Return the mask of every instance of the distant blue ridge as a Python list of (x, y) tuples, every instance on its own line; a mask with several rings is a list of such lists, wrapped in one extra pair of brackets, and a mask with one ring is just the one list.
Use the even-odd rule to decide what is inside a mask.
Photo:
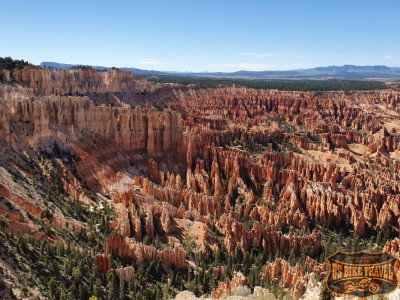
[[(249, 71), (243, 70), (229, 73), (221, 72), (190, 72), (168, 71), (143, 70), (143, 69), (123, 67), (118, 68), (125, 71), (129, 71), (136, 75), (149, 76), (160, 76), (164, 75), (177, 76), (192, 76), (214, 78), (256, 79), (279, 79), (294, 80), (305, 79), (309, 80), (313, 79), (322, 80), (327, 79), (350, 80), (400, 80), (400, 67), (390, 67), (382, 65), (368, 66), (344, 65), (342, 66), (335, 66), (319, 67), (308, 69), (304, 69), (281, 71)], [(78, 64), (66, 64), (54, 62), (41, 62), (40, 67), (49, 67), (59, 69), (70, 69)], [(111, 67), (83, 65), (98, 70), (107, 70), (112, 69)]]

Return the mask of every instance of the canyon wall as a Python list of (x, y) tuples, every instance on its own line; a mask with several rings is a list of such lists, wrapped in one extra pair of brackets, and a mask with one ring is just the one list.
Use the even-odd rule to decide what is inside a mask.
[(30, 88), (35, 96), (48, 96), (53, 95), (57, 96), (78, 95), (86, 95), (91, 93), (104, 94), (108, 92), (113, 92), (120, 93), (129, 90), (140, 92), (150, 92), (155, 90), (155, 86), (150, 84), (145, 80), (134, 77), (131, 72), (127, 72), (116, 70), (112, 70), (101, 72), (95, 70), (69, 69), (31, 69), (27, 70), (0, 70), (0, 75), (1, 81), (6, 84), (20, 84), (25, 87)]
[[(184, 270), (192, 268), (191, 254), (213, 255), (222, 250), (227, 257), (257, 251), (264, 257), (278, 256), (266, 264), (265, 276), (280, 284), (297, 298), (302, 296), (309, 285), (318, 286), (310, 273), (326, 276), (326, 265), (316, 261), (333, 249), (326, 249), (326, 238), (321, 232), (337, 233), (338, 228), (349, 235), (368, 237), (380, 234), (391, 238), (400, 228), (400, 122), (399, 115), (400, 93), (393, 90), (340, 92), (294, 92), (271, 90), (257, 90), (236, 86), (208, 88), (203, 87), (151, 84), (142, 79), (134, 78), (130, 72), (111, 71), (30, 69), (26, 70), (0, 71), (0, 142), (5, 152), (0, 158), (0, 194), (5, 200), (0, 201), (0, 214), (8, 218), (9, 228), (53, 242), (62, 237), (43, 233), (32, 217), (41, 218), (46, 225), (90, 232), (92, 228), (80, 220), (64, 216), (65, 208), (55, 203), (50, 205), (34, 187), (35, 183), (49, 184), (64, 195), (86, 204), (93, 209), (104, 209), (108, 204), (113, 212), (111, 220), (103, 221), (102, 228), (108, 224), (104, 254), (98, 253), (94, 258), (94, 263), (103, 275), (112, 269), (110, 255), (137, 265), (148, 265), (159, 260), (165, 272), (175, 269)], [(280, 257), (291, 252), (297, 257), (304, 255), (308, 266), (292, 265)], [(134, 270), (123, 266), (112, 271), (128, 282), (133, 282)], [(233, 279), (216, 288), (215, 296), (231, 288)], [(398, 240), (394, 239), (385, 246), (398, 256)]]
[(30, 90), (22, 89), (22, 93), (17, 89), (8, 89), (5, 85), (0, 85), (0, 94), (2, 101), (0, 138), (13, 145), (19, 142), (28, 143), (32, 145), (40, 144), (42, 141), (46, 144), (57, 138), (63, 143), (87, 142), (91, 140), (93, 149), (107, 143), (123, 150), (145, 150), (151, 155), (159, 155), (177, 148), (182, 142), (182, 132), (179, 113), (168, 110), (161, 112), (149, 107), (139, 107), (135, 109), (120, 107), (95, 106), (89, 97), (65, 96), (48, 96), (32, 97)]

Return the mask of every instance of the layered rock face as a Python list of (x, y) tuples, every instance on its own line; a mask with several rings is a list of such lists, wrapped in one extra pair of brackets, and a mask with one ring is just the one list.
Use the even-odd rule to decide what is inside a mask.
[[(106, 253), (138, 265), (148, 265), (160, 259), (164, 271), (188, 268), (188, 241), (193, 240), (195, 250), (204, 254), (226, 251), (226, 255), (240, 255), (255, 249), (265, 257), (285, 255), (291, 251), (297, 257), (305, 254), (310, 268), (292, 265), (280, 258), (268, 263), (264, 275), (279, 282), (297, 297), (302, 296), (310, 282), (309, 273), (314, 272), (325, 276), (326, 266), (313, 261), (333, 249), (324, 249), (324, 238), (319, 229), (335, 230), (339, 229), (362, 237), (380, 234), (392, 235), (400, 229), (400, 176), (400, 93), (390, 90), (359, 92), (337, 92), (315, 93), (256, 90), (236, 86), (209, 88), (151, 84), (128, 73), (119, 71), (97, 72), (90, 70), (22, 70), (0, 72), (0, 141), (7, 154), (1, 158), (1, 163), (12, 171), (1, 168), (0, 194), (22, 214), (17, 213), (5, 204), (0, 203), (0, 213), (9, 219), (11, 228), (45, 238), (26, 212), (38, 218), (48, 207), (34, 189), (13, 183), (13, 173), (28, 174), (31, 183), (35, 180), (49, 181), (57, 178), (58, 187), (67, 195), (93, 207), (110, 205), (115, 213), (110, 225), (114, 232), (106, 241)], [(90, 230), (75, 220), (64, 220), (59, 209), (47, 222), (55, 226)], [(109, 255), (97, 253), (94, 263), (104, 275), (111, 269)], [(125, 266), (114, 271), (130, 283), (135, 274)], [(46, 155), (54, 158), (54, 167), (49, 167), (45, 162)], [(395, 240), (386, 246), (396, 253), (398, 249)], [(219, 291), (229, 289), (226, 283)], [(51, 241), (57, 237), (46, 237)]]
[(98, 254), (95, 257), (95, 263), (94, 261), (95, 266), (97, 266), (99, 270), (102, 274), (106, 274), (110, 269), (111, 271), (111, 263), (110, 256), (106, 255)]
[(111, 261), (110, 256), (101, 254), (97, 254), (95, 257), (95, 261), (94, 263), (96, 267), (98, 267), (99, 271), (103, 274), (107, 274), (108, 271), (114, 272), (122, 279), (129, 283), (132, 283), (134, 279), (134, 270), (132, 266), (130, 266), (123, 268), (123, 267), (116, 269), (115, 270), (111, 269)]
[(114, 108), (102, 106), (95, 106), (88, 97), (60, 97), (50, 96), (32, 100), (29, 93), (23, 94), (22, 98), (12, 96), (13, 92), (3, 91), (10, 94), (2, 96), (13, 98), (9, 101), (3, 101), (4, 110), (2, 112), (0, 138), (13, 145), (19, 142), (24, 142), (34, 146), (43, 143), (55, 142), (60, 139), (59, 143), (92, 142), (88, 146), (100, 148), (102, 144), (117, 147), (122, 151), (146, 150), (149, 155), (155, 155), (170, 151), (182, 143), (182, 131), (179, 127), (180, 117), (178, 113), (170, 111), (159, 112), (152, 108), (139, 108), (134, 109), (122, 107)]
[(297, 299), (304, 295), (309, 284), (311, 283), (315, 286), (317, 283), (310, 273), (318, 274), (324, 278), (326, 275), (328, 267), (326, 263), (321, 265), (317, 265), (315, 261), (308, 257), (307, 258), (306, 265), (307, 269), (303, 269), (300, 264), (296, 264), (295, 266), (291, 266), (288, 262), (284, 260), (279, 258), (272, 262), (266, 265), (265, 270), (265, 277), (273, 280), (282, 284), (282, 286), (291, 290), (292, 290), (294, 299)]
[[(187, 158), (189, 173), (193, 170), (211, 170), (211, 174), (202, 178), (204, 182), (192, 180), (191, 187), (200, 193), (221, 195), (221, 180), (228, 181), (226, 205), (230, 205), (232, 191), (236, 188), (243, 190), (251, 189), (254, 196), (261, 196), (270, 206), (261, 205), (257, 199), (253, 208), (248, 201), (234, 204), (243, 206), (237, 211), (244, 213), (254, 220), (280, 228), (285, 224), (297, 227), (303, 231), (308, 229), (309, 216), (329, 228), (350, 224), (360, 236), (372, 231), (384, 231), (391, 226), (399, 228), (399, 190), (398, 186), (399, 121), (397, 115), (400, 94), (394, 91), (358, 92), (347, 94), (341, 92), (323, 93), (309, 93), (266, 91), (258, 91), (241, 88), (230, 87), (213, 89), (193, 89), (174, 91), (178, 101), (170, 106), (185, 113), (185, 123), (192, 127)], [(224, 176), (217, 172), (212, 170), (223, 170)], [(246, 185), (241, 184), (240, 179), (245, 180)], [(212, 120), (219, 120), (218, 125)], [(261, 155), (256, 153), (266, 151)]]
[[(400, 239), (396, 238), (392, 240), (388, 240), (386, 243), (384, 250), (395, 256), (396, 258), (400, 260)], [(398, 262), (396, 265), (397, 276), (400, 276), (400, 266)]]
[[(49, 152), (53, 151), (55, 146), (69, 151), (80, 160), (76, 167), (80, 176), (84, 178), (91, 190), (105, 193), (110, 190), (110, 186), (124, 179), (115, 170), (130, 169), (130, 173), (138, 174), (147, 173), (147, 158), (152, 157), (163, 158), (167, 168), (178, 171), (184, 167), (178, 165), (184, 162), (184, 152), (178, 145), (184, 145), (180, 114), (170, 110), (160, 111), (148, 105), (132, 109), (130, 104), (124, 102), (113, 92), (128, 89), (136, 93), (150, 93), (151, 87), (149, 91), (142, 87), (142, 80), (132, 79), (132, 74), (127, 72), (107, 72), (55, 70), (20, 70), (9, 74), (3, 71), (3, 83), (0, 83), (0, 139), (15, 151), (27, 145), (33, 148)], [(79, 183), (72, 184), (65, 182), (64, 188), (77, 196), (83, 196), (76, 187)], [(95, 100), (100, 97), (104, 97), (106, 105), (97, 105)], [(71, 170), (61, 164), (58, 166), (62, 174)], [(114, 104), (107, 98), (118, 99), (119, 104)], [(78, 89), (71, 95), (67, 90), (71, 88)], [(55, 92), (51, 89), (60, 86), (60, 92)], [(31, 82), (39, 82), (38, 87)]]
[(185, 268), (185, 251), (180, 247), (171, 248), (167, 248), (159, 250), (152, 246), (147, 246), (129, 239), (128, 237), (122, 240), (120, 236), (111, 236), (107, 241), (106, 248), (106, 252), (108, 253), (112, 252), (119, 257), (124, 258), (132, 259), (139, 264), (143, 264), (145, 262), (151, 262), (158, 258), (162, 261), (162, 265), (165, 271), (169, 271), (173, 267), (180, 269)]
[(235, 293), (235, 289), (236, 290), (240, 288), (247, 287), (248, 281), (247, 283), (247, 278), (241, 273), (239, 272), (234, 274), (232, 280), (227, 279), (225, 283), (221, 282), (219, 282), (218, 286), (211, 294), (211, 298), (214, 299), (218, 299), (222, 297), (223, 296), (229, 296)]
[(131, 72), (113, 70), (101, 72), (95, 70), (69, 69), (58, 70), (54, 69), (32, 69), (28, 70), (0, 70), (0, 77), (2, 82), (6, 84), (20, 84), (25, 87), (30, 88), (34, 95), (39, 96), (51, 96), (49, 95), (62, 96), (81, 95), (98, 94), (117, 93), (119, 94), (128, 92), (133, 93), (148, 93), (153, 92), (159, 88), (157, 85), (151, 85), (145, 80), (138, 78), (134, 78)]

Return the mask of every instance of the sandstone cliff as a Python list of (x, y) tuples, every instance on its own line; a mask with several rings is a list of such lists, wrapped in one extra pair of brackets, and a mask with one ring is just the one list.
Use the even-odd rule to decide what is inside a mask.
[[(272, 90), (256, 90), (235, 86), (208, 88), (194, 86), (158, 85), (133, 77), (130, 72), (81, 70), (31, 70), (0, 71), (0, 143), (4, 153), (0, 158), (0, 214), (9, 230), (32, 235), (52, 243), (63, 238), (61, 228), (97, 234), (101, 224), (89, 224), (69, 212), (61, 202), (57, 202), (61, 195), (88, 206), (88, 210), (104, 209), (109, 205), (112, 211), (109, 231), (115, 231), (106, 239), (105, 252), (128, 262), (146, 266), (159, 259), (165, 272), (175, 269), (184, 270), (193, 264), (187, 241), (194, 240), (194, 251), (206, 256), (224, 250), (226, 255), (250, 252), (255, 249), (267, 257), (285, 255), (292, 250), (297, 258), (303, 252), (307, 253), (306, 267), (293, 266), (281, 258), (267, 263), (265, 275), (291, 291), (296, 298), (303, 295), (310, 282), (310, 272), (326, 276), (326, 265), (315, 262), (326, 252), (326, 238), (318, 230), (341, 230), (364, 237), (380, 234), (392, 237), (400, 228), (400, 126), (399, 113), (400, 93), (392, 90), (356, 92), (291, 92)], [(111, 269), (110, 255), (99, 254), (94, 257), (94, 263), (104, 275)], [(125, 265), (113, 271), (127, 282), (133, 282), (134, 270)], [(398, 240), (394, 239), (386, 244), (386, 250), (398, 255)], [(215, 293), (230, 290), (233, 282), (220, 283)], [(53, 199), (49, 196), (54, 189), (60, 192)], [(38, 224), (45, 224), (48, 230), (44, 231)]]

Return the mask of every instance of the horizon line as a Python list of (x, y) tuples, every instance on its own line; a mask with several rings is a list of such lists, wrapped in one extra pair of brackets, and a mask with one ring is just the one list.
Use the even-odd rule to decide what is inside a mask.
[(205, 70), (201, 71), (193, 71), (185, 70), (187, 71), (166, 70), (162, 70), (148, 69), (131, 66), (130, 67), (124, 66), (116, 67), (118, 66), (108, 66), (89, 64), (80, 64), (64, 63), (53, 61), (43, 61), (35, 66), (42, 67), (47, 67), (41, 64), (52, 63), (61, 65), (74, 66), (83, 66), (95, 68), (105, 68), (110, 69), (114, 68), (123, 69), (135, 69), (145, 71), (157, 72), (172, 73), (218, 73), (225, 74), (241, 72), (255, 72), (259, 73), (264, 72), (278, 72), (299, 71), (310, 70), (319, 68), (340, 67), (352, 66), (353, 67), (383, 67), (391, 69), (396, 68), (400, 68), (400, 66), (375, 65), (357, 65), (353, 64), (333, 65), (329, 65), (312, 67), (308, 68), (288, 69), (278, 69), (270, 70), (272, 69), (258, 70), (241, 69), (234, 71), (209, 71)]

